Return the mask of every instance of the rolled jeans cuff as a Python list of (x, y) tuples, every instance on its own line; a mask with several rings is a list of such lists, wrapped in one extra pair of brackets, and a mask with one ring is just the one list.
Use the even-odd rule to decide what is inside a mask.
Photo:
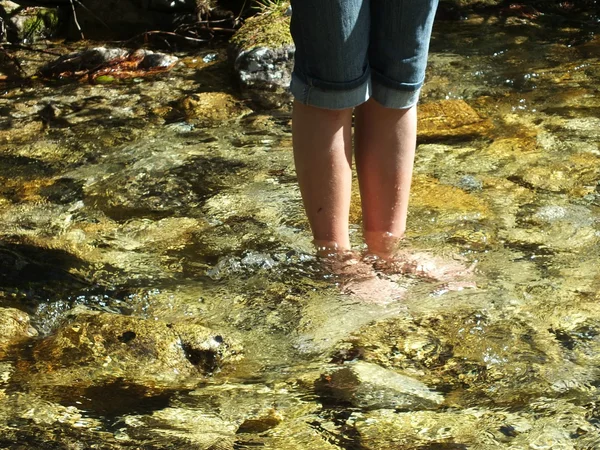
[(356, 87), (343, 90), (325, 90), (307, 83), (300, 79), (296, 74), (292, 74), (292, 78), (290, 86), (291, 93), (297, 101), (304, 104), (320, 108), (335, 110), (339, 110), (353, 108), (367, 101), (371, 96), (372, 87), (370, 78), (366, 79), (363, 83)]
[(372, 98), (378, 102), (378, 103), (387, 108), (398, 109), (407, 109), (417, 104), (420, 96), (420, 87), (413, 90), (404, 90), (391, 88), (379, 83), (375, 80), (372, 81)]

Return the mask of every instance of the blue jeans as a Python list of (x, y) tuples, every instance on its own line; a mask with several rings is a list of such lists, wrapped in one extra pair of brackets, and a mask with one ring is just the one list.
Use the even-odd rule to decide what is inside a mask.
[(291, 92), (297, 100), (305, 104), (328, 109), (343, 109), (355, 107), (372, 97), (384, 107), (403, 109), (410, 107), (417, 103), (424, 79), (431, 32), (438, 0), (292, 0), (292, 13), (291, 32), (296, 46), (295, 63), (291, 85)]

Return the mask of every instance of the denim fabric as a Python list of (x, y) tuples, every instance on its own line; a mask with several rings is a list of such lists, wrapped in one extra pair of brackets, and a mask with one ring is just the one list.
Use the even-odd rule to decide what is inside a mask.
[(330, 109), (343, 109), (357, 106), (372, 97), (384, 106), (392, 108), (407, 108), (418, 102), (419, 92), (424, 80), (431, 31), (438, 0), (292, 0), (292, 14), (291, 31), (296, 47), (295, 63), (291, 86), (292, 93), (298, 101), (318, 107)]

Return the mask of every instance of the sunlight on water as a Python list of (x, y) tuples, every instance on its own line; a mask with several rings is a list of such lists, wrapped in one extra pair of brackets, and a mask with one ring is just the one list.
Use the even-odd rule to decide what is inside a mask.
[[(1, 141), (0, 234), (0, 297), (2, 309), (0, 347), (0, 448), (84, 448), (101, 443), (102, 448), (295, 449), (600, 449), (598, 380), (600, 376), (600, 79), (600, 39), (570, 30), (440, 21), (433, 41), (429, 79), (423, 91), (419, 140), (406, 249), (437, 257), (437, 268), (475, 265), (467, 283), (452, 278), (450, 269), (437, 281), (414, 275), (380, 275), (404, 291), (402, 301), (383, 301), (375, 288), (359, 298), (315, 259), (293, 168), (289, 116), (240, 113), (214, 126), (183, 119), (177, 110), (162, 115), (157, 104), (148, 116), (105, 118), (101, 110), (126, 91), (136, 102), (149, 101), (139, 86), (56, 87), (53, 101), (65, 108), (80, 96), (97, 95), (98, 109), (86, 116), (74, 110), (71, 128), (51, 127), (33, 139), (18, 133)], [(198, 87), (194, 73), (181, 69), (169, 80), (145, 81), (149, 93), (159, 92), (165, 104)], [(358, 196), (353, 195), (352, 240), (358, 250), (362, 244)], [(23, 87), (11, 101), (41, 95), (34, 87)], [(29, 312), (29, 321), (11, 307)]]

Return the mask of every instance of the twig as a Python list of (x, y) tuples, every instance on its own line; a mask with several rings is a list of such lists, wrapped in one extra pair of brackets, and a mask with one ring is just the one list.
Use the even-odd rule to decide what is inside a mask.
[(1, 44), (0, 47), (0, 51), (15, 68), (8, 66), (8, 70), (13, 73), (7, 75), (6, 79), (10, 79), (11, 75), (17, 78), (21, 78), (25, 75), (25, 71), (16, 57), (14, 57), (7, 52)]
[(80, 6), (84, 9), (92, 16), (108, 29), (112, 31), (112, 28), (97, 15), (79, 0), (70, 0), (70, 1), (72, 5), (74, 1)]
[(75, 8), (74, 1), (72, 0), (70, 0), (74, 21), (76, 26), (80, 33), (81, 39), (84, 40), (85, 40), (85, 38), (82, 30), (78, 22), (77, 16)]
[(244, 0), (244, 2), (238, 15), (235, 20), (234, 24), (236, 25), (238, 24), (241, 17), (246, 7), (247, 1), (248, 0)]
[(179, 34), (172, 32), (156, 30), (157, 31), (147, 31), (138, 35), (137, 35), (130, 39), (124, 42), (129, 42), (134, 40), (140, 37), (145, 37), (151, 35), (167, 35), (176, 37), (195, 42), (199, 42), (206, 43), (211, 41), (207, 39), (202, 39), (190, 37)]
[(48, 51), (47, 50), (37, 49), (30, 46), (26, 46), (21, 44), (9, 43), (3, 43), (3, 45), (12, 47), (31, 52), (46, 54), (54, 56), (62, 56), (62, 54), (60, 53)]
[(211, 30), (209, 31), (218, 31), (231, 33), (235, 33), (236, 31), (236, 29), (226, 28), (213, 27), (209, 29)]
[(205, 20), (194, 22), (197, 24), (207, 24), (209, 25), (213, 23), (222, 23), (229, 22), (233, 19), (230, 18), (226, 18), (228, 19), (207, 20)]

